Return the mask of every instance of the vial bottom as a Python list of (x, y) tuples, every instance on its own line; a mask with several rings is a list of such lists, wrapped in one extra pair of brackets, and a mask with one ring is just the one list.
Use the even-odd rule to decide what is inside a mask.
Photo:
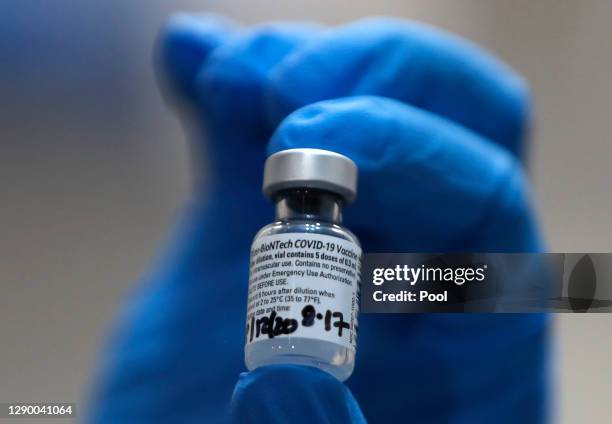
[(248, 370), (253, 370), (261, 366), (287, 364), (312, 366), (329, 373), (341, 381), (348, 379), (353, 372), (356, 352), (341, 345), (327, 341), (307, 338), (287, 337), (279, 337), (274, 339), (260, 340), (245, 346), (245, 362)]

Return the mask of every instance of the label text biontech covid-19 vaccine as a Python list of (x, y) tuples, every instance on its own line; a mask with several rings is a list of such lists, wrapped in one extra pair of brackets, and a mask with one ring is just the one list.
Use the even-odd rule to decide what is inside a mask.
[(327, 235), (300, 233), (291, 233), (262, 237), (254, 243), (251, 252), (248, 307), (247, 305), (246, 344), (279, 337), (297, 337), (328, 341), (355, 350), (359, 299), (360, 247), (350, 241)]

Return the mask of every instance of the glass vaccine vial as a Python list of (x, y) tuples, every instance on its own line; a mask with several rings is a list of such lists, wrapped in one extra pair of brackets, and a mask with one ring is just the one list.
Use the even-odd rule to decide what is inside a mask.
[(249, 371), (264, 365), (281, 364), (293, 364), (317, 367), (344, 381), (353, 373), (357, 339), (361, 254), (361, 248), (356, 236), (342, 226), (342, 208), (356, 198), (357, 168), (353, 160), (334, 152), (317, 149), (290, 149), (272, 154), (265, 163), (263, 193), (276, 204), (276, 220), (256, 233), (251, 249), (249, 287), (246, 323), (245, 362)]

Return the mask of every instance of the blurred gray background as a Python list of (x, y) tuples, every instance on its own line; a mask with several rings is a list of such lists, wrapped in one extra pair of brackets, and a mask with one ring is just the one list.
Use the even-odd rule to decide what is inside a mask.
[[(156, 88), (151, 63), (151, 50), (157, 31), (169, 14), (177, 10), (222, 12), (246, 24), (275, 19), (309, 19), (335, 24), (368, 15), (392, 15), (423, 21), (462, 35), (488, 48), (521, 72), (530, 81), (537, 105), (530, 168), (539, 201), (540, 215), (553, 251), (612, 252), (612, 155), (610, 102), (612, 98), (612, 3), (601, 1), (409, 1), (405, 0), (299, 1), (243, 1), (57, 0), (53, 2), (2, 2), (0, 33), (0, 401), (81, 401), (85, 398), (98, 353), (120, 301), (150, 262), (167, 236), (189, 190), (190, 176), (187, 148), (179, 123), (164, 105)], [(609, 419), (608, 402), (612, 393), (612, 316), (561, 315), (556, 317), (555, 395), (558, 420), (568, 423)]]

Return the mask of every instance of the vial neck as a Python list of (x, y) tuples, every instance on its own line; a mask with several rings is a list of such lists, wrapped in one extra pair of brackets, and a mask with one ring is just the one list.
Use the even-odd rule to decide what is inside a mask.
[(278, 193), (275, 199), (276, 205), (276, 219), (281, 221), (296, 220), (307, 220), (327, 222), (337, 224), (342, 223), (342, 209), (344, 202), (341, 196), (330, 192), (314, 189), (290, 189)]

